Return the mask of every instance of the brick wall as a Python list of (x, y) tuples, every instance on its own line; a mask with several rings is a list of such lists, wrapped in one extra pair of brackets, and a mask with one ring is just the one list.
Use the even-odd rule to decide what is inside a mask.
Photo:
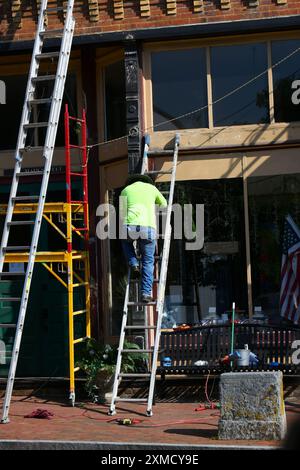
[[(77, 20), (76, 35), (82, 34), (128, 30), (132, 30), (141, 28), (160, 27), (201, 23), (265, 18), (294, 15), (300, 15), (300, 0), (79, 0), (75, 1), (75, 15)], [(0, 40), (22, 40), (31, 39), (36, 27), (37, 13), (40, 0), (0, 0)], [(62, 24), (63, 18), (61, 13), (52, 13), (48, 15), (49, 26), (58, 27)], [(64, 0), (49, 0), (49, 6), (62, 6)]]

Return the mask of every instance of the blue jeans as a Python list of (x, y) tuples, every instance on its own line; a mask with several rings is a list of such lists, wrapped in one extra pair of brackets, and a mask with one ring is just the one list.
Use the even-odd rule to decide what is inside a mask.
[(130, 267), (139, 266), (139, 264), (133, 243), (136, 239), (137, 241), (141, 258), (142, 269), (141, 286), (141, 291), (142, 295), (151, 295), (152, 290), (154, 266), (154, 259), (156, 243), (156, 233), (155, 229), (151, 227), (135, 226), (127, 225), (127, 239), (122, 241), (123, 250), (128, 263)]

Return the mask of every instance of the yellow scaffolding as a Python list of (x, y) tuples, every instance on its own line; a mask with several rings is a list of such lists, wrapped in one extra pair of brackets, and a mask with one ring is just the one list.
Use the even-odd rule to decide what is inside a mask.
[[(75, 403), (75, 374), (80, 368), (75, 366), (75, 346), (80, 343), (91, 337), (90, 291), (89, 275), (90, 271), (89, 260), (89, 254), (85, 243), (85, 250), (57, 251), (37, 252), (35, 261), (42, 264), (68, 291), (68, 314), (69, 336), (69, 368), (70, 390), (70, 399), (73, 407)], [(84, 240), (84, 235), (74, 225), (74, 217), (78, 217), (79, 214), (83, 215), (85, 210), (84, 204), (59, 202), (55, 203), (45, 203), (43, 217), (57, 232), (66, 242), (72, 243), (73, 233)], [(75, 338), (74, 333), (74, 317), (86, 314), (85, 331), (85, 336), (79, 338)], [(5, 263), (27, 263), (30, 252), (20, 252), (18, 253), (7, 253), (5, 257)], [(80, 287), (84, 287), (85, 297), (84, 308), (81, 310), (74, 311), (74, 290)], [(34, 214), (37, 209), (37, 204), (25, 203), (15, 205), (14, 214)], [(56, 218), (58, 215), (66, 225), (66, 233), (57, 225)], [(7, 205), (0, 205), (0, 215), (6, 216)], [(65, 279), (61, 274), (65, 273)]]

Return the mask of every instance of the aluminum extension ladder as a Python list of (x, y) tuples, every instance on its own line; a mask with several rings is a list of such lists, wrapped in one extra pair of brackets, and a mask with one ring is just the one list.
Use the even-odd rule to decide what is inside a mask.
[[(73, 37), (75, 25), (73, 14), (74, 0), (69, 0), (65, 7), (48, 7), (48, 0), (42, 0), (33, 52), (18, 137), (15, 158), (16, 162), (12, 182), (4, 228), (1, 242), (0, 261), (0, 279), (16, 275), (25, 277), (21, 297), (8, 297), (0, 298), (0, 302), (20, 302), (20, 306), (17, 324), (0, 324), (0, 328), (15, 328), (16, 330), (2, 414), (1, 423), (10, 422), (8, 417), (23, 330), (30, 290), (42, 219), (58, 125)], [(29, 246), (9, 246), (8, 243), (11, 227), (29, 225), (33, 226), (32, 238)], [(19, 252), (28, 253), (28, 259), (26, 273), (4, 271), (6, 253), (17, 253)], [(41, 176), (40, 194), (35, 196), (18, 196), (19, 180), (34, 175)], [(14, 220), (14, 207), (17, 202), (32, 201), (37, 201), (37, 211), (35, 215), (35, 220)], [(25, 172), (22, 168), (23, 159), (26, 163), (26, 154), (28, 150), (38, 151), (41, 156), (41, 171)], [(47, 13), (56, 11), (65, 11), (64, 28), (60, 30), (48, 29)], [(35, 130), (41, 128), (46, 129), (46, 136), (41, 147), (27, 147), (29, 129)], [(41, 61), (49, 58), (58, 59), (56, 74), (50, 75), (39, 75)], [(52, 96), (44, 98), (37, 98), (37, 87), (40, 82), (53, 83)], [(54, 37), (61, 37), (60, 51), (54, 52), (43, 52), (44, 42)], [(37, 122), (33, 120), (38, 113), (35, 113), (39, 105), (48, 104), (50, 109), (48, 118), (43, 122)]]
[[(152, 175), (171, 174), (170, 186), (168, 192), (168, 204), (166, 213), (164, 238), (162, 254), (155, 257), (155, 272), (159, 272), (158, 283), (158, 289), (153, 289), (157, 294), (157, 298), (152, 302), (146, 304), (139, 301), (138, 289), (135, 286), (135, 301), (130, 301), (130, 288), (132, 284), (136, 285), (140, 281), (131, 280), (131, 274), (129, 268), (128, 278), (126, 288), (121, 329), (118, 352), (112, 396), (109, 412), (110, 416), (116, 414), (116, 402), (147, 402), (147, 416), (152, 416), (152, 411), (158, 356), (159, 351), (161, 328), (165, 294), (172, 229), (171, 224), (171, 218), (177, 166), (178, 153), (180, 141), (180, 135), (176, 134), (173, 151), (149, 152), (150, 138), (147, 134), (145, 141), (142, 169), (141, 173), (147, 175)], [(124, 398), (118, 397), (118, 388), (123, 378), (145, 378), (150, 380), (148, 398)], [(142, 353), (149, 354), (150, 362), (150, 367), (148, 367), (148, 373), (122, 373), (122, 355), (127, 353), (133, 354), (136, 353), (140, 354)], [(148, 156), (169, 154), (173, 154), (172, 171), (148, 171)], [(144, 331), (144, 349), (124, 349), (124, 342), (126, 338), (126, 334), (136, 330)], [(144, 325), (128, 325), (128, 307), (142, 307), (144, 316)], [(153, 324), (148, 324), (148, 306), (154, 306), (155, 312)], [(149, 332), (154, 330), (154, 348), (149, 347)], [(157, 264), (160, 260), (160, 270)]]

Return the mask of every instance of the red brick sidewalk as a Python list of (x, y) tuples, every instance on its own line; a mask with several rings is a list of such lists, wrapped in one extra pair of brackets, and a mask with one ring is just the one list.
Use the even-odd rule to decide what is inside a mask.
[[(10, 412), (10, 424), (0, 425), (0, 441), (7, 440), (31, 440), (84, 441), (111, 442), (144, 443), (187, 444), (196, 446), (209, 444), (220, 445), (266, 445), (279, 446), (279, 442), (255, 441), (219, 441), (217, 435), (219, 410), (207, 410), (200, 412), (194, 411), (199, 403), (157, 403), (152, 418), (144, 416), (145, 404), (122, 404), (115, 416), (107, 416), (107, 406), (84, 403), (79, 407), (72, 408), (68, 404), (33, 398), (28, 399), (16, 396), (13, 400)], [(45, 409), (54, 414), (52, 419), (31, 419), (23, 417), (38, 408)], [(291, 404), (287, 406), (288, 423), (292, 422), (296, 418), (300, 416), (300, 405)], [(137, 418), (141, 420), (139, 424), (130, 426), (118, 425), (115, 420), (119, 418)]]

